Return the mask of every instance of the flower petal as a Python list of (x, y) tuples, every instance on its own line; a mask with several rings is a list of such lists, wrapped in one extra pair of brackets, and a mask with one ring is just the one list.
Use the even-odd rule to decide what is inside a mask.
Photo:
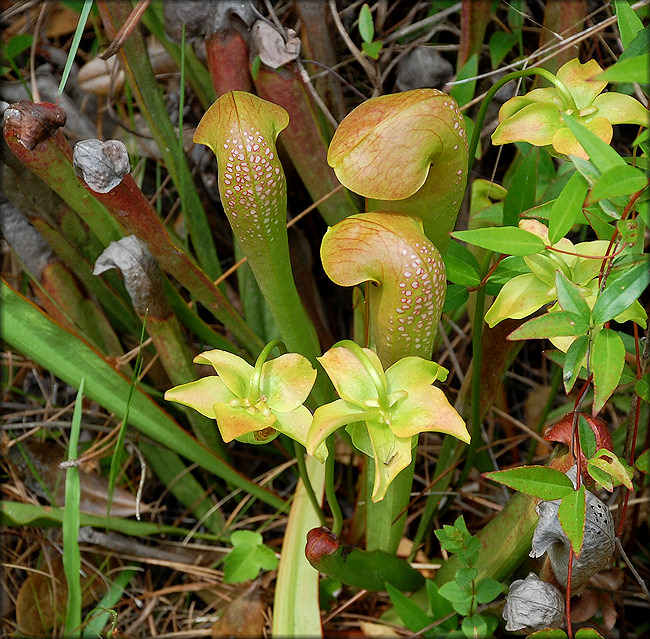
[(409, 356), (401, 359), (387, 369), (386, 376), (388, 391), (389, 395), (396, 391), (407, 390), (410, 394), (410, 389), (418, 385), (430, 386), (437, 379), (439, 374), (443, 374), (445, 369), (436, 363), (416, 356)]
[(535, 89), (522, 96), (516, 96), (506, 101), (501, 107), (498, 114), (499, 122), (502, 122), (527, 106), (531, 104), (542, 103), (555, 105), (558, 110), (565, 108), (564, 102), (555, 88), (544, 88), (542, 89)]
[(276, 419), (274, 415), (265, 416), (258, 411), (251, 411), (246, 408), (232, 406), (226, 403), (215, 403), (213, 408), (218, 427), (224, 441), (227, 443), (243, 435), (256, 431), (263, 431), (274, 426)]
[(167, 390), (164, 396), (166, 400), (178, 403), (192, 408), (205, 416), (214, 419), (215, 417), (213, 406), (215, 402), (222, 402), (227, 403), (236, 396), (230, 391), (219, 377), (215, 376), (208, 376)]
[(314, 455), (317, 448), (328, 436), (342, 426), (358, 421), (364, 421), (369, 417), (374, 416), (371, 412), (361, 409), (354, 405), (342, 399), (318, 407), (314, 413), (307, 437), (306, 448), (309, 454)]
[(513, 115), (502, 121), (492, 135), (493, 144), (500, 145), (512, 142), (525, 141), (536, 146), (545, 146), (551, 144), (555, 132), (563, 123), (560, 116), (560, 110), (554, 104), (534, 103), (525, 107)]
[[(287, 412), (273, 412), (277, 419), (274, 425), (274, 428), (306, 447), (307, 441), (307, 437), (312, 421), (312, 414), (306, 407), (301, 405), (294, 410)], [(327, 454), (327, 449), (323, 441), (320, 443), (312, 454), (318, 458), (321, 462), (325, 461)]]
[(584, 64), (580, 63), (579, 59), (574, 58), (562, 66), (555, 76), (567, 86), (575, 101), (578, 109), (582, 109), (591, 105), (596, 96), (604, 90), (607, 85), (606, 81), (588, 79), (604, 71), (593, 58)]
[(593, 104), (598, 110), (597, 114), (609, 120), (611, 124), (630, 123), (648, 127), (650, 123), (650, 111), (644, 107), (640, 102), (631, 96), (614, 92), (610, 92), (598, 96), (594, 101)]
[(385, 425), (368, 425), (368, 432), (373, 445), (375, 464), (375, 473), (372, 497), (373, 502), (381, 501), (384, 497), (389, 486), (398, 474), (411, 463), (413, 442), (411, 437), (405, 438), (396, 437)]
[[(562, 127), (557, 130), (553, 136), (552, 141), (553, 148), (559, 153), (566, 155), (574, 155), (589, 160), (589, 156), (578, 141), (573, 132), (567, 127)], [(599, 116), (587, 122), (583, 120), (583, 124), (608, 144), (611, 142), (613, 131), (612, 126), (608, 120)]]
[(201, 353), (194, 358), (194, 362), (204, 364), (211, 364), (219, 376), (230, 390), (238, 397), (243, 399), (247, 397), (254, 368), (240, 357), (226, 351), (216, 349)]
[(261, 393), (267, 397), (267, 404), (271, 410), (284, 412), (293, 410), (302, 405), (307, 398), (314, 384), (317, 374), (308, 359), (298, 353), (287, 353), (264, 363), (262, 369), (262, 377), (260, 387)]
[(432, 431), (450, 434), (466, 443), (470, 443), (470, 436), (467, 430), (465, 423), (458, 413), (451, 405), (441, 390), (433, 386), (418, 387), (409, 391), (409, 395), (399, 406), (393, 416), (393, 420), (390, 426), (391, 432), (400, 437), (409, 437), (421, 432)]
[[(378, 393), (374, 382), (357, 356), (347, 348), (341, 347), (332, 347), (321, 357), (317, 358), (324, 368), (334, 385), (337, 392), (341, 398), (359, 406), (363, 406), (365, 401), (371, 399), (378, 399)], [(384, 376), (383, 368), (376, 354), (372, 350), (365, 348), (363, 350), (377, 371), (380, 378)]]
[(518, 319), (528, 316), (545, 304), (553, 300), (555, 295), (555, 288), (549, 286), (532, 273), (528, 273), (517, 276), (505, 284), (485, 316), (485, 320), (491, 328), (504, 319), (509, 318)]

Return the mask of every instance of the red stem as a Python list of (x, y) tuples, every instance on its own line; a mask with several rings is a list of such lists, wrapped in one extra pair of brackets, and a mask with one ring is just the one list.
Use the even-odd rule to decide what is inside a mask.
[(568, 563), (567, 584), (565, 605), (566, 609), (565, 608), (567, 627), (567, 633), (568, 639), (573, 639), (573, 633), (571, 619), (571, 606), (570, 602), (571, 598), (571, 583), (573, 559), (574, 555), (573, 546), (571, 543)]

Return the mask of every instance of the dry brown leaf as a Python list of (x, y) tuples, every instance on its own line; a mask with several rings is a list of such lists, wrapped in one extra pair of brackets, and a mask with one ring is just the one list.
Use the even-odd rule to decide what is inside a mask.
[(51, 576), (40, 573), (30, 573), (18, 592), (16, 603), (16, 620), (19, 631), (28, 636), (47, 636), (58, 620), (64, 619), (67, 594), (67, 587), (63, 573), (62, 566), (59, 562), (54, 562), (52, 568), (55, 574)]
[(259, 592), (245, 594), (232, 601), (225, 609), (224, 614), (213, 625), (211, 629), (211, 638), (216, 639), (223, 639), (233, 637), (262, 637), (265, 622), (263, 601)]

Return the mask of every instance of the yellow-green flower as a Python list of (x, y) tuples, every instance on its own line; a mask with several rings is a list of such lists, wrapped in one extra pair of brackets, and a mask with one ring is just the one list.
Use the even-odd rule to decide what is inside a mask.
[(384, 371), (376, 353), (345, 340), (342, 344), (350, 344), (350, 348), (338, 346), (332, 348), (319, 359), (334, 385), (341, 399), (320, 407), (315, 411), (307, 439), (307, 451), (313, 453), (332, 432), (346, 425), (356, 448), (375, 459), (375, 478), (372, 499), (377, 502), (383, 498), (389, 485), (400, 472), (410, 464), (413, 446), (417, 443), (416, 435), (421, 432), (436, 431), (450, 434), (469, 444), (470, 438), (464, 422), (440, 389), (431, 385), (438, 379), (446, 379), (447, 370), (435, 363), (415, 356), (403, 358)]
[[(210, 350), (197, 356), (194, 362), (212, 365), (218, 375), (205, 377), (173, 388), (165, 392), (165, 399), (191, 407), (206, 416), (215, 419), (225, 443), (235, 439), (249, 443), (257, 444), (269, 442), (281, 432), (305, 446), (312, 417), (311, 412), (303, 405), (313, 386), (317, 373), (306, 358), (296, 353), (289, 353), (267, 361), (259, 360), (255, 368), (238, 356), (223, 350)], [(326, 456), (325, 446), (313, 451), (322, 461)]]
[(587, 154), (562, 118), (562, 112), (572, 115), (609, 145), (612, 138), (614, 124), (630, 123), (648, 127), (650, 112), (637, 100), (630, 96), (614, 92), (602, 93), (608, 82), (592, 78), (604, 71), (594, 59), (582, 65), (578, 59), (573, 59), (562, 66), (556, 74), (557, 86), (535, 89), (523, 96), (517, 96), (504, 103), (499, 112), (499, 125), (492, 136), (493, 144), (498, 145), (520, 141), (524, 141), (534, 145), (548, 147), (559, 155), (575, 155), (588, 160)]

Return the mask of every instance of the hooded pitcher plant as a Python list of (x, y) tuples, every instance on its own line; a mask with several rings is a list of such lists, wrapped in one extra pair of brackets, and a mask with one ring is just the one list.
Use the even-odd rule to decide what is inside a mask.
[(282, 107), (245, 92), (232, 91), (218, 98), (204, 115), (195, 132), (194, 141), (208, 146), (216, 155), (218, 166), (218, 184), (223, 206), (233, 231), (248, 261), (288, 349), (299, 352), (313, 360), (319, 351), (316, 333), (297, 292), (290, 263), (286, 224), (287, 193), (285, 175), (278, 157), (275, 142), (279, 134), (288, 124), (288, 114)]
[(467, 142), (464, 122), (456, 103), (449, 95), (435, 89), (419, 89), (401, 93), (371, 98), (354, 109), (339, 125), (329, 147), (328, 160), (340, 181), (349, 189), (369, 199), (367, 210), (382, 210), (412, 214), (422, 218), (425, 233), (441, 252), (445, 252), (449, 242), (449, 233), (453, 230), (465, 189), (467, 177)]
[(535, 89), (523, 96), (517, 96), (504, 103), (499, 112), (499, 125), (492, 136), (493, 144), (500, 145), (512, 142), (524, 141), (536, 146), (545, 146), (553, 154), (562, 156), (573, 155), (588, 159), (587, 154), (562, 117), (563, 112), (575, 116), (578, 120), (609, 145), (613, 134), (612, 125), (626, 123), (648, 126), (650, 113), (636, 98), (616, 92), (603, 93), (608, 82), (596, 78), (603, 70), (594, 59), (582, 65), (578, 59), (573, 59), (562, 66), (555, 76), (544, 76), (554, 83), (553, 87)]
[(329, 435), (342, 426), (346, 426), (354, 444), (359, 450), (375, 460), (375, 473), (372, 500), (376, 502), (382, 500), (389, 486), (396, 476), (411, 463), (412, 449), (417, 442), (417, 433), (431, 431), (450, 434), (467, 443), (470, 439), (465, 423), (440, 390), (432, 385), (437, 379), (444, 381), (448, 371), (435, 363), (416, 356), (404, 357), (384, 371), (378, 356), (370, 349), (362, 348), (352, 341), (344, 340), (318, 358), (334, 385), (340, 399), (316, 409), (307, 440), (307, 451), (314, 454)]
[[(193, 362), (211, 365), (217, 374), (174, 387), (165, 393), (165, 399), (187, 406), (216, 421), (223, 440), (228, 443), (234, 439), (251, 444), (269, 443), (281, 432), (305, 446), (312, 417), (310, 411), (303, 405), (309, 394), (315, 381), (317, 373), (306, 358), (296, 353), (287, 353), (267, 361), (268, 354), (280, 341), (274, 340), (267, 345), (260, 354), (254, 367), (238, 356), (223, 350), (213, 350), (202, 353), (195, 358)], [(324, 444), (313, 453), (322, 461), (326, 458), (326, 450)]]

